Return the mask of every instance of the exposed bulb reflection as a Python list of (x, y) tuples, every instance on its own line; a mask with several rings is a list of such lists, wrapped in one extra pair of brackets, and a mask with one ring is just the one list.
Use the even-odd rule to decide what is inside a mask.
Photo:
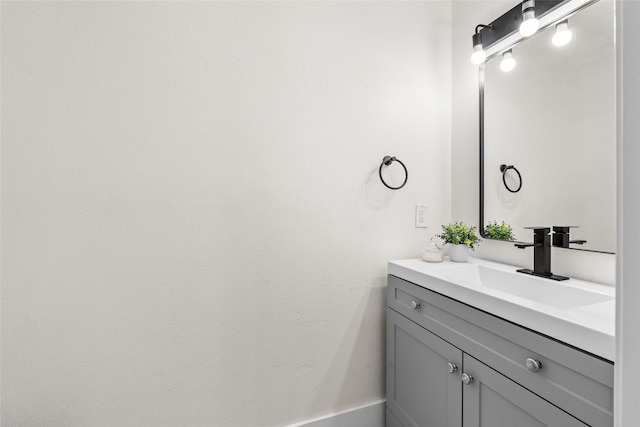
[(569, 21), (565, 20), (556, 25), (556, 31), (552, 39), (552, 43), (556, 46), (559, 47), (567, 45), (572, 39), (572, 33), (568, 26), (568, 22)]
[(513, 70), (516, 64), (516, 60), (513, 56), (512, 50), (507, 50), (509, 51), (504, 52), (502, 56), (502, 60), (500, 64), (501, 71), (508, 72), (512, 70)]

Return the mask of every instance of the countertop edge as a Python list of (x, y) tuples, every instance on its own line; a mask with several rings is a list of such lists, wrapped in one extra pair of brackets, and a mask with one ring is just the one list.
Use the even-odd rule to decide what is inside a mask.
[[(546, 313), (508, 301), (502, 300), (472, 289), (442, 280), (427, 273), (401, 264), (410, 260), (388, 261), (387, 273), (428, 289), (434, 291), (458, 301), (542, 334), (610, 361), (615, 361), (615, 335), (567, 320), (551, 316)], [(417, 259), (414, 261), (424, 263)], [(441, 268), (447, 268), (444, 264)]]

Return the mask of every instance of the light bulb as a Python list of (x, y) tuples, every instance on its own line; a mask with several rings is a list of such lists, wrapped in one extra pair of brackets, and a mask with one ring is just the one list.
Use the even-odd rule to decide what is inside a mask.
[(572, 38), (572, 33), (568, 26), (568, 22), (566, 20), (556, 25), (556, 31), (552, 39), (552, 43), (556, 46), (560, 47), (565, 45), (569, 43)]
[(483, 48), (481, 44), (479, 45), (475, 45), (474, 47), (474, 51), (471, 56), (471, 61), (472, 63), (477, 65), (481, 64), (485, 61), (486, 57), (486, 53)]
[(528, 37), (536, 33), (539, 27), (539, 23), (535, 15), (535, 0), (525, 0), (522, 5), (523, 21), (520, 26), (519, 29), (520, 34), (525, 37)]
[(502, 60), (500, 64), (500, 67), (502, 71), (507, 72), (513, 70), (516, 64), (516, 60), (513, 57), (512, 51), (510, 50), (509, 50), (503, 53), (503, 55)]
[(539, 22), (534, 16), (530, 18), (526, 18), (521, 24), (519, 28), (519, 31), (522, 36), (528, 37), (536, 33), (539, 27)]
[(476, 27), (476, 33), (472, 37), (473, 52), (471, 56), (471, 62), (477, 65), (481, 64), (485, 61), (486, 57), (486, 53), (483, 48), (482, 35), (478, 31), (481, 26)]

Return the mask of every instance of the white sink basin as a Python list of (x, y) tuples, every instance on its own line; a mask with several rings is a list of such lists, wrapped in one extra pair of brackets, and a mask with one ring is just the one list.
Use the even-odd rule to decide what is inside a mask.
[(606, 289), (595, 289), (576, 285), (575, 281), (556, 281), (518, 273), (514, 268), (510, 271), (476, 264), (461, 264), (438, 271), (434, 271), (433, 276), (468, 287), (476, 288), (484, 292), (508, 298), (518, 298), (522, 304), (528, 302), (564, 309), (579, 307), (614, 300), (615, 296)]
[(470, 257), (467, 263), (446, 262), (433, 264), (417, 259), (392, 261), (388, 265), (388, 273), (500, 317), (610, 360), (615, 361), (615, 287), (575, 279), (556, 281), (516, 272), (517, 267)]

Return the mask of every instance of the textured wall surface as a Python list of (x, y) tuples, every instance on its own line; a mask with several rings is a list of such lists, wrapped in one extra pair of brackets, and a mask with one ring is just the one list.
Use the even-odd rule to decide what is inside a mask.
[[(2, 123), (1, 201), (2, 205), (2, 424), (76, 426), (274, 426), (292, 423), (376, 401), (384, 397), (384, 301), (386, 260), (413, 257), (451, 216), (450, 181), (451, 99), (451, 2), (1, 2)], [(389, 153), (405, 161), (410, 173), (408, 185), (395, 193), (383, 187), (377, 176), (380, 160)], [(414, 229), (415, 203), (428, 203), (428, 229)], [(388, 179), (401, 179), (394, 168)]]

